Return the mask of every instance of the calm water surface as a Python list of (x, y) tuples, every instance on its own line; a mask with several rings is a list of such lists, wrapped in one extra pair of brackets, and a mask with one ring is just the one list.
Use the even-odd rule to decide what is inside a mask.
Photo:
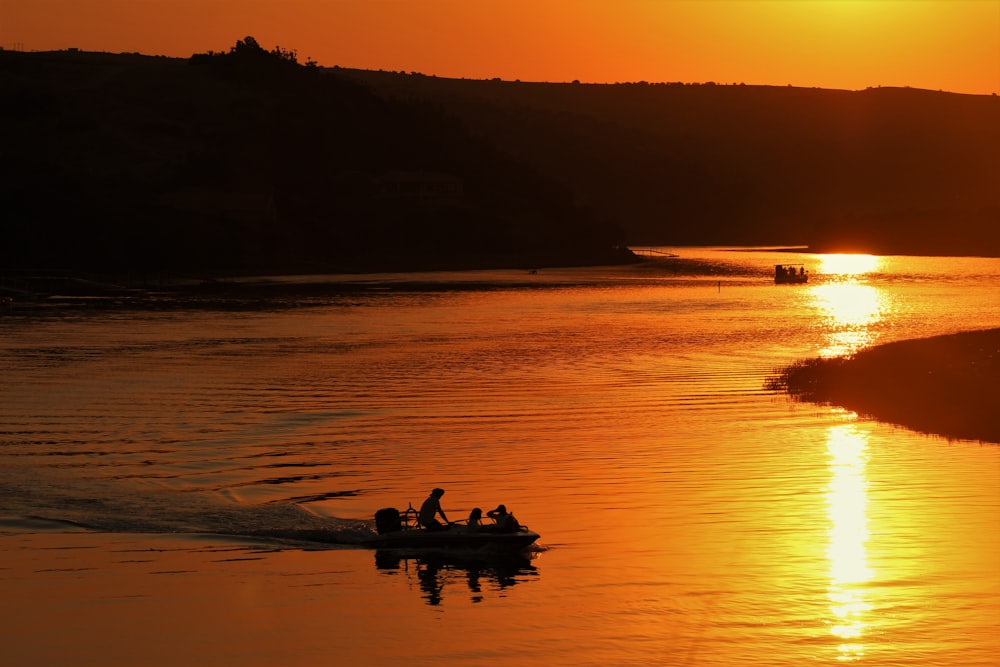
[[(773, 371), (802, 358), (839, 355), (894, 340), (1000, 325), (1000, 259), (827, 256), (721, 249), (681, 249), (682, 258), (615, 268), (364, 277), (370, 289), (269, 301), (254, 308), (75, 309), (16, 313), (0, 319), (0, 588), (0, 663), (23, 665), (239, 664), (244, 665), (605, 665), (1000, 664), (1000, 445), (947, 440), (865, 420), (837, 408), (794, 403), (763, 388)], [(452, 519), (503, 502), (543, 538), (531, 558), (499, 562), (394, 557), (354, 546), (377, 508), (420, 503), (434, 485), (448, 489), (442, 503)], [(778, 261), (803, 261), (814, 274), (806, 286), (774, 286), (770, 267)], [(342, 544), (288, 541), (318, 528)]]

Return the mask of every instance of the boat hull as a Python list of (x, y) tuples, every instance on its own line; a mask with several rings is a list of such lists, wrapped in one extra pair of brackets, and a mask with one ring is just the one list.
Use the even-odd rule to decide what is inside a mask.
[(404, 530), (380, 534), (366, 540), (366, 546), (383, 549), (388, 548), (411, 549), (479, 549), (516, 551), (528, 547), (539, 538), (539, 533), (525, 529), (514, 532), (500, 532), (484, 530), (472, 531), (452, 528), (434, 531), (419, 529)]

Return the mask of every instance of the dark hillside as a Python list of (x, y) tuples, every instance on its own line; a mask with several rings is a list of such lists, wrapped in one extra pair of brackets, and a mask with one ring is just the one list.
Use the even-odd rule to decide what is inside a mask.
[(0, 52), (0, 143), (5, 147), (0, 169), (0, 207), (4, 212), (3, 268), (52, 268), (95, 271), (212, 271), (389, 270), (603, 263), (630, 260), (620, 229), (577, 208), (568, 190), (466, 131), (461, 122), (426, 101), (389, 101), (335, 72), (298, 64), (290, 52), (264, 50), (249, 37), (225, 54), (199, 54), (188, 60), (74, 52), (26, 53)]
[(632, 242), (677, 244), (794, 243), (830, 248), (935, 254), (1000, 254), (1000, 98), (893, 88), (845, 91), (780, 87), (662, 84), (589, 85), (456, 80), (382, 72), (350, 71), (351, 76), (371, 84), (386, 97), (431, 100), (463, 118), (471, 130), (566, 185), (582, 204), (624, 226)]

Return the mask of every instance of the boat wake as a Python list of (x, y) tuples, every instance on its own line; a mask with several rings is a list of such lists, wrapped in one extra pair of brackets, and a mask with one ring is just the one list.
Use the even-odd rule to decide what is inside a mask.
[(96, 480), (74, 480), (63, 485), (43, 484), (24, 469), (25, 476), (4, 475), (0, 482), (0, 502), (4, 507), (0, 520), (0, 533), (96, 532), (130, 534), (213, 535), (262, 541), (276, 547), (311, 548), (360, 547), (375, 535), (373, 522), (320, 515), (293, 501), (251, 505), (234, 502), (222, 492), (132, 489), (132, 493), (122, 493), (122, 489)]

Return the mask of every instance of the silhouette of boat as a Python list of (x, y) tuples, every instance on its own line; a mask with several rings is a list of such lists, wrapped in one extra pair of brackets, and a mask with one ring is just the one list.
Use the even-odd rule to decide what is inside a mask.
[(775, 284), (805, 284), (808, 280), (808, 274), (803, 264), (777, 264), (775, 267), (775, 276), (774, 278)]
[(454, 523), (436, 530), (431, 530), (421, 527), (416, 520), (416, 511), (411, 507), (402, 514), (394, 508), (385, 508), (378, 511), (375, 516), (377, 534), (363, 541), (366, 546), (383, 549), (452, 549), (498, 551), (516, 551), (524, 549), (539, 539), (540, 535), (524, 526), (520, 526), (517, 531), (504, 531), (493, 525), (476, 526)]

